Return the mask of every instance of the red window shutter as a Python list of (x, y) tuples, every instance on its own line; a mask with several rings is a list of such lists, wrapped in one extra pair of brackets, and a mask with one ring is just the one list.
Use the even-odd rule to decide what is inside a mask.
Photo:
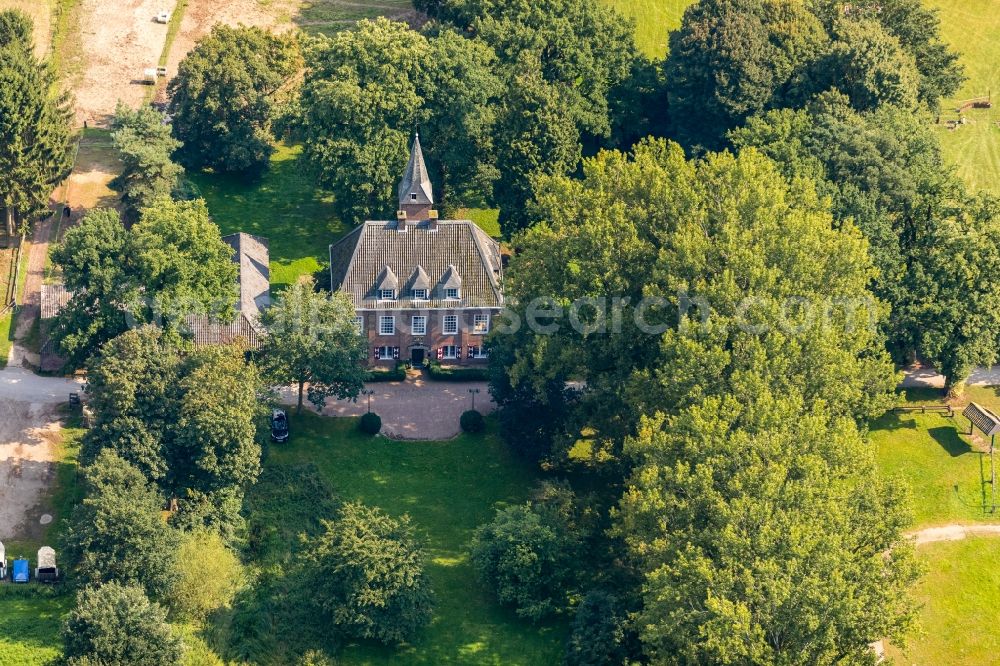
[(473, 345), (469, 345), (467, 351), (467, 358), (474, 358), (475, 354), (475, 348)]
[(461, 347), (460, 345), (456, 345), (455, 349), (456, 353), (456, 359), (461, 359), (462, 357)]
[(444, 356), (444, 351), (443, 347), (439, 348), (438, 348), (436, 352), (436, 356), (438, 360), (442, 360)]
[(397, 346), (393, 348), (393, 359), (399, 359), (400, 355), (400, 347)]
[(373, 350), (373, 359), (376, 360), (380, 360), (380, 356), (379, 349), (378, 347), (374, 347)]

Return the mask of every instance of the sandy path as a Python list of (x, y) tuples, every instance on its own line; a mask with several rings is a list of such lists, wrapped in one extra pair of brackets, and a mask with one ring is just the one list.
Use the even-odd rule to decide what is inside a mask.
[(54, 406), (36, 403), (1, 400), (0, 405), (0, 539), (13, 536), (22, 537), (36, 527), (42, 512), (40, 504), (54, 476), (53, 464), (61, 426), (56, 414)]
[(92, 125), (105, 126), (119, 99), (135, 108), (144, 100), (148, 87), (141, 82), (144, 69), (156, 66), (163, 49), (167, 32), (167, 25), (156, 23), (154, 19), (159, 11), (174, 11), (176, 0), (83, 0), (81, 15), (84, 70), (76, 87), (76, 119), (79, 125), (86, 121)]
[(914, 541), (916, 545), (945, 541), (953, 541), (962, 540), (971, 536), (1000, 536), (1000, 524), (976, 524), (966, 525), (952, 524), (943, 526), (922, 529), (908, 534)]

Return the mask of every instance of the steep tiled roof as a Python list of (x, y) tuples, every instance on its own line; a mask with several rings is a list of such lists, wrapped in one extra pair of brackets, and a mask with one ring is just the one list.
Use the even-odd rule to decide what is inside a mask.
[(241, 232), (225, 236), (221, 239), (234, 248), (234, 261), (238, 264), (239, 270), (238, 279), (240, 298), (238, 307), (240, 312), (248, 317), (252, 322), (256, 322), (261, 312), (270, 306), (269, 264), (268, 239)]
[[(403, 177), (398, 187), (398, 198), (400, 205), (419, 204), (433, 204), (432, 187), (425, 164), (419, 140), (419, 135), (415, 135), (407, 167)], [(416, 195), (415, 199), (410, 195)]]
[[(501, 280), (502, 276), (499, 244), (469, 220), (445, 220), (435, 224), (426, 222), (408, 226), (405, 232), (397, 231), (395, 222), (368, 221), (330, 247), (332, 288), (348, 292), (357, 308), (394, 309), (413, 306), (410, 291), (413, 287), (414, 275), (423, 271), (429, 283), (429, 302), (423, 300), (419, 306), (430, 308), (453, 307), (474, 307), (497, 308), (502, 306)], [(408, 276), (404, 288), (395, 302), (378, 301), (376, 289), (387, 266), (396, 276)], [(460, 301), (444, 300), (444, 284), (457, 280), (461, 286)]]

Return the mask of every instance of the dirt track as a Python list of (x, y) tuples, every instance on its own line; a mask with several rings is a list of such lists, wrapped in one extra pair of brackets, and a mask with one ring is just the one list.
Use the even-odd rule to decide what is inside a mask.
[(38, 505), (50, 486), (54, 473), (53, 462), (61, 428), (54, 405), (50, 404), (13, 401), (5, 399), (0, 402), (0, 540), (15, 537), (24, 538), (37, 528), (42, 511)]
[(142, 102), (148, 90), (141, 80), (145, 68), (156, 67), (166, 39), (167, 25), (156, 23), (155, 17), (159, 11), (173, 12), (177, 0), (84, 0), (81, 10), (81, 26), (84, 62), (83, 72), (76, 87), (76, 120), (80, 125), (85, 121), (92, 125), (105, 126), (119, 99), (135, 108)]
[(239, 24), (273, 29), (281, 23), (291, 27), (290, 21), (282, 21), (281, 16), (288, 14), (296, 3), (292, 0), (276, 0), (265, 7), (259, 0), (189, 0), (179, 31), (172, 45), (167, 61), (168, 77), (176, 74), (178, 64), (200, 39), (209, 33), (214, 25), (219, 24), (234, 26)]

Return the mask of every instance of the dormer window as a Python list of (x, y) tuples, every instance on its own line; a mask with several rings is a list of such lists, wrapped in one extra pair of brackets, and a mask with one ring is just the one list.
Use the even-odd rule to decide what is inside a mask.
[(415, 193), (410, 193), (410, 200), (413, 201), (417, 201), (417, 194)]
[(444, 292), (446, 300), (458, 300), (460, 297), (460, 290), (457, 288), (445, 288)]
[(412, 294), (413, 292), (413, 300), (428, 300), (428, 290), (421, 288), (414, 288)]
[(395, 300), (395, 290), (391, 289), (380, 289), (378, 292), (378, 296), (379, 300)]

